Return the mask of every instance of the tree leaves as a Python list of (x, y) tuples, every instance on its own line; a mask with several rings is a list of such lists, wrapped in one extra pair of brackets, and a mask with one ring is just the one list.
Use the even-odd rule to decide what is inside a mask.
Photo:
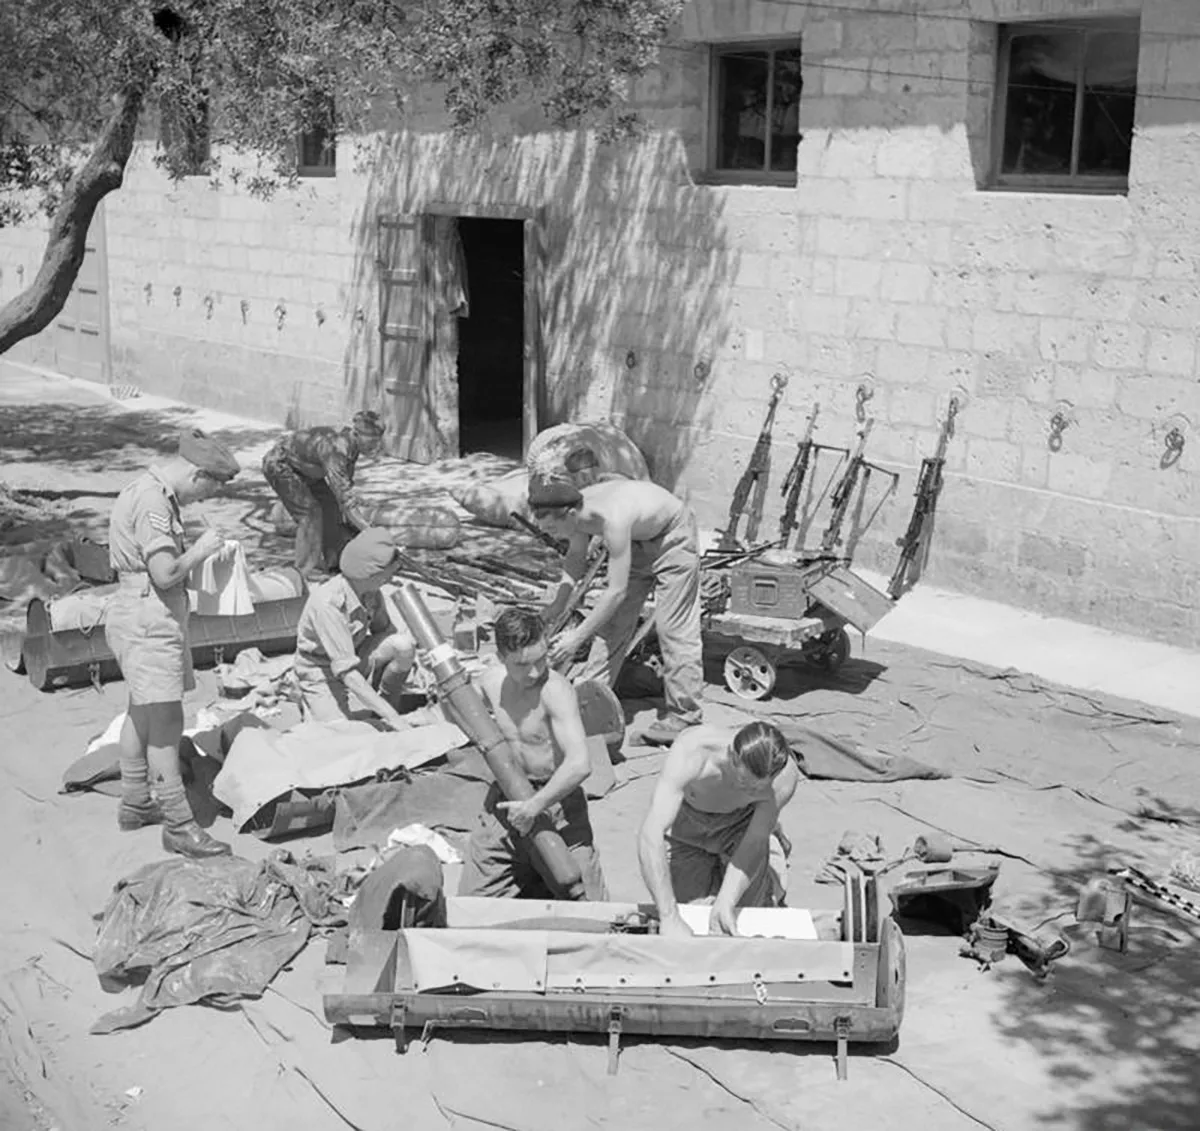
[(105, 0), (5, 0), (0, 6), (0, 224), (15, 223), (35, 210), (54, 207), (67, 169), (79, 164), (109, 113), (114, 95), (132, 85), (147, 91), (146, 107), (161, 111), (157, 161), (174, 177), (197, 171), (196, 124), (206, 114), (213, 148), (258, 159), (247, 179), (262, 194), (294, 176), (298, 135), (317, 126), (342, 138), (398, 121), (395, 111), (420, 84), (440, 86), (449, 126), (462, 131), (478, 127), (497, 106), (519, 101), (539, 103), (551, 123), (568, 128), (596, 122), (609, 138), (635, 132), (638, 118), (624, 105), (633, 80), (652, 66), (683, 0), (252, 0)]

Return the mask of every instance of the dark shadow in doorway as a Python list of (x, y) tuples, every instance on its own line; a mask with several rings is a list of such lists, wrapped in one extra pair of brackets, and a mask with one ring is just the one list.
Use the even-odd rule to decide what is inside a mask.
[(465, 259), (468, 294), (467, 316), (458, 318), (458, 374), (460, 453), (485, 452), (519, 460), (523, 453), (522, 425), (524, 401), (524, 226), (520, 220), (460, 217), (457, 222)]

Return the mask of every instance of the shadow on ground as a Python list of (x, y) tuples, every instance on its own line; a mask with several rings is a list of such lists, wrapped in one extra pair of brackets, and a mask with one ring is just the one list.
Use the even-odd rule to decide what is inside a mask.
[[(1200, 1074), (1196, 1068), (1200, 1045), (1200, 1026), (1196, 1006), (1196, 988), (1200, 983), (1200, 922), (1134, 905), (1128, 954), (1096, 947), (1093, 927), (1071, 927), (1073, 952), (1055, 967), (1052, 994), (1028, 977), (1008, 980), (1005, 1008), (999, 1022), (1010, 1040), (1033, 1045), (1053, 1078), (1071, 1086), (1071, 1106), (1049, 1109), (1038, 1118), (1047, 1127), (1071, 1126), (1079, 1131), (1125, 1131), (1132, 1128), (1177, 1131), (1196, 1128), (1200, 1107)], [(1112, 845), (1092, 835), (1069, 837), (1077, 855), (1077, 867), (1051, 876), (1056, 900), (1072, 907), (1083, 883), (1102, 874), (1114, 855)], [(1148, 854), (1171, 839), (1153, 827), (1130, 823), (1125, 831), (1136, 831)], [(1113, 1080), (1113, 1064), (1119, 1064), (1119, 1077)]]
[[(29, 462), (81, 472), (92, 471), (106, 475), (138, 473), (150, 460), (173, 451), (179, 430), (192, 422), (195, 413), (184, 407), (150, 410), (119, 410), (104, 402), (94, 405), (56, 404), (0, 406), (0, 436), (4, 436), (4, 463)], [(248, 447), (278, 433), (278, 428), (214, 430), (211, 435), (237, 449)]]

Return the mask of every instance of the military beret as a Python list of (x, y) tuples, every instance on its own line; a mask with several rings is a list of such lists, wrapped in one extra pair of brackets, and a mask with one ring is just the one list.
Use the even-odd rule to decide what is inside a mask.
[(227, 447), (198, 428), (182, 429), (179, 435), (178, 454), (183, 458), (215, 479), (227, 481), (236, 476), (240, 470), (240, 465)]
[(582, 502), (582, 494), (574, 484), (565, 479), (540, 475), (530, 476), (528, 492), (528, 500), (530, 507), (537, 509), (569, 508)]
[(389, 568), (395, 561), (397, 549), (392, 533), (382, 528), (374, 527), (359, 532), (342, 550), (339, 561), (341, 573), (349, 580), (363, 581)]

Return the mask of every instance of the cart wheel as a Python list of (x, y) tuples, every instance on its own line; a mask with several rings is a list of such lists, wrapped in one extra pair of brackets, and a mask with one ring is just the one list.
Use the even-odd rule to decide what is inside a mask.
[(849, 635), (845, 628), (840, 628), (829, 634), (827, 639), (823, 638), (823, 642), (819, 649), (814, 651), (812, 658), (814, 663), (832, 673), (838, 671), (851, 654), (851, 643)]
[(724, 666), (724, 676), (727, 687), (739, 697), (752, 700), (762, 699), (770, 693), (776, 683), (776, 667), (760, 649), (749, 646), (736, 647), (727, 657)]

